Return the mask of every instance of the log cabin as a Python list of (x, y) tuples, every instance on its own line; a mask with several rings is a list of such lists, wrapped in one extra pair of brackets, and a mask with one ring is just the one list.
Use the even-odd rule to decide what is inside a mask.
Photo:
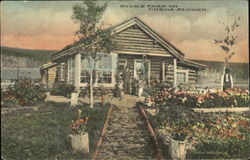
[[(157, 33), (137, 17), (135, 17), (115, 26), (112, 27), (112, 29), (116, 42), (123, 47), (118, 50), (114, 51), (107, 56), (102, 58), (98, 63), (96, 69), (97, 76), (95, 86), (96, 88), (101, 85), (110, 89), (114, 88), (116, 79), (115, 77), (116, 73), (121, 71), (128, 67), (132, 74), (131, 79), (138, 76), (138, 72), (142, 66), (142, 60), (145, 56), (149, 64), (147, 74), (149, 82), (154, 80), (171, 83), (175, 87), (182, 83), (189, 84), (194, 87), (196, 87), (197, 81), (198, 71), (203, 70), (206, 66), (189, 60), (184, 58), (184, 53), (182, 52)], [(57, 52), (51, 56), (51, 62), (42, 66), (41, 68), (43, 75), (44, 81), (51, 86), (56, 83), (65, 82), (63, 83), (73, 84), (77, 88), (85, 87), (87, 84), (88, 75), (86, 71), (89, 69), (87, 62), (80, 53), (73, 53), (73, 49), (78, 44), (72, 44)]]

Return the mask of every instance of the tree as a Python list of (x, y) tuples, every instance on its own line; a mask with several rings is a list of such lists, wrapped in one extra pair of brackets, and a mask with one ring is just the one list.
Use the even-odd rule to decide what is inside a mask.
[(75, 49), (75, 53), (81, 53), (82, 57), (87, 59), (88, 63), (91, 65), (91, 69), (88, 72), (90, 76), (89, 82), (90, 90), (90, 107), (93, 108), (93, 86), (95, 82), (96, 72), (96, 66), (99, 60), (101, 60), (103, 56), (105, 56), (117, 48), (113, 38), (111, 29), (105, 29), (106, 26), (104, 22), (101, 21), (102, 16), (107, 6), (106, 3), (103, 5), (99, 5), (95, 2), (91, 1), (84, 1), (84, 2), (77, 4), (73, 7), (73, 14), (72, 18), (76, 24), (80, 25), (78, 30), (75, 33), (78, 39), (76, 43), (77, 43), (77, 47)]
[(236, 52), (232, 51), (232, 47), (236, 44), (236, 39), (237, 41), (238, 37), (234, 35), (235, 32), (238, 27), (240, 27), (239, 20), (240, 22), (240, 17), (233, 17), (233, 22), (232, 20), (231, 24), (226, 25), (225, 23), (221, 23), (224, 25), (225, 29), (225, 34), (226, 32), (225, 38), (221, 40), (215, 39), (214, 38), (214, 43), (219, 45), (223, 50), (225, 53), (225, 57), (224, 70), (228, 67), (228, 63), (229, 61), (235, 53)]

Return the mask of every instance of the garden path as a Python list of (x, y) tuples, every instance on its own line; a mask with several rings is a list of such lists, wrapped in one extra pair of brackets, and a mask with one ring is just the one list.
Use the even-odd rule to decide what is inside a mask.
[(117, 99), (114, 99), (110, 102), (120, 107), (114, 107), (112, 113), (109, 126), (106, 133), (105, 139), (99, 154), (99, 159), (127, 159), (125, 160), (132, 159), (153, 159), (153, 152), (150, 137), (138, 108), (135, 107), (136, 103), (139, 99), (133, 96), (127, 95), (121, 100)]

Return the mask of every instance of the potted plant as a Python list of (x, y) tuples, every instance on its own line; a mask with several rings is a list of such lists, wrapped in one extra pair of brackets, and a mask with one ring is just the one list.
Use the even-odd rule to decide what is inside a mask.
[(75, 89), (75, 91), (71, 93), (70, 105), (72, 106), (76, 106), (78, 103), (78, 97), (79, 95), (77, 91)]
[(87, 127), (88, 117), (84, 117), (86, 118), (81, 118), (75, 121), (72, 121), (72, 123), (69, 127), (71, 130), (71, 135), (70, 133), (71, 140), (71, 144), (74, 151), (77, 151), (85, 153), (89, 153), (89, 139), (87, 131)]
[(186, 157), (186, 140), (187, 134), (186, 134), (183, 132), (173, 131), (173, 132), (170, 137), (172, 138), (170, 138), (169, 149), (169, 154), (171, 155), (171, 159), (176, 160), (184, 160)]

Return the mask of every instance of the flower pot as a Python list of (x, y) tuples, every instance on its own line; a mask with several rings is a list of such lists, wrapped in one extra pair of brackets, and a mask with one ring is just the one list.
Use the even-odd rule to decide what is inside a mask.
[(45, 102), (49, 101), (49, 98), (51, 94), (49, 93), (51, 92), (46, 92), (45, 95), (46, 95)]
[(186, 156), (186, 154), (185, 141), (180, 141), (172, 139), (170, 141), (169, 152), (170, 156), (171, 154), (171, 159), (174, 160), (185, 160)]
[(89, 153), (89, 140), (88, 133), (83, 134), (85, 135), (70, 135), (71, 139), (71, 144), (74, 151), (77, 151), (85, 153)]
[(71, 97), (70, 104), (72, 106), (76, 106), (78, 103), (78, 93), (71, 93)]

